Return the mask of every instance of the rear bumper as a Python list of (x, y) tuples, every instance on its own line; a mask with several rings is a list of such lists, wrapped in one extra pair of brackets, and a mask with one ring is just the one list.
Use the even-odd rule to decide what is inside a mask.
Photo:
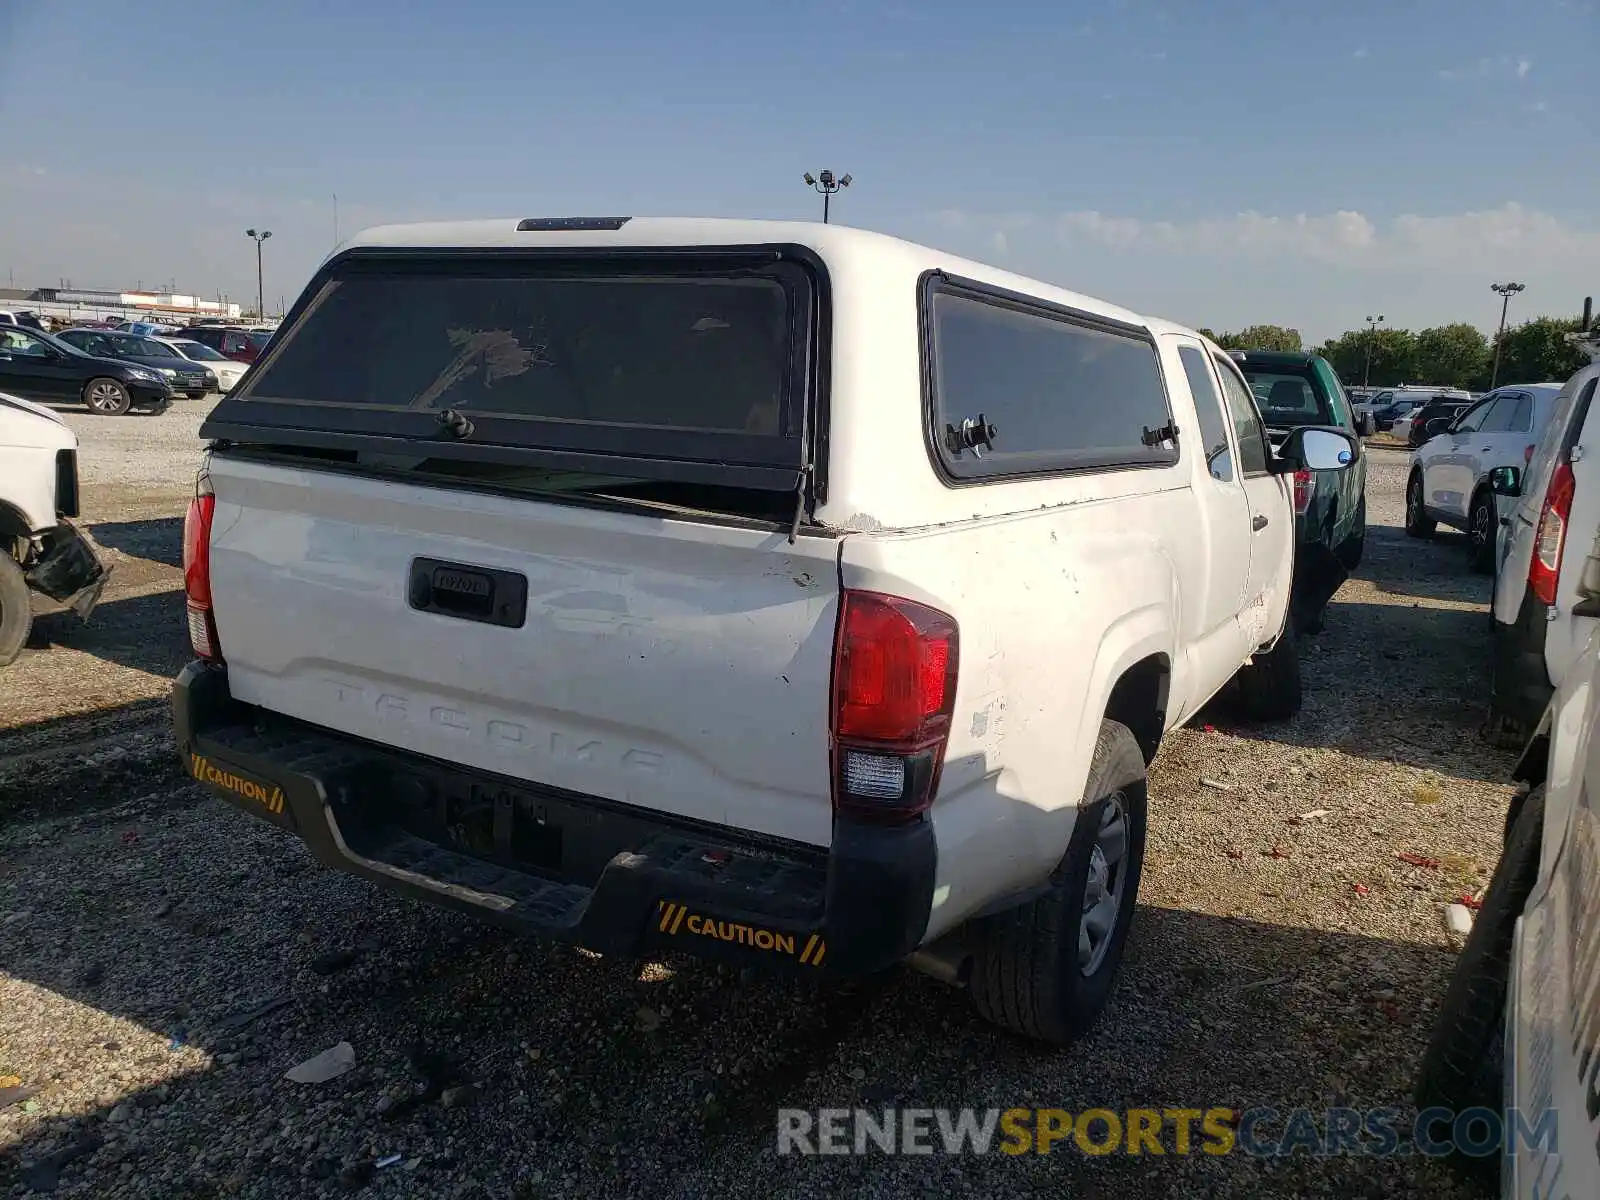
[(1549, 607), (1539, 602), (1530, 590), (1525, 592), (1516, 620), (1508, 625), (1495, 620), (1493, 627), (1491, 718), (1507, 738), (1527, 739), (1538, 725), (1554, 693), (1549, 677), (1545, 654)]
[(889, 828), (836, 820), (827, 850), (760, 838), (735, 829), (672, 820), (649, 810), (538, 787), (346, 737), (239, 703), (229, 696), (225, 669), (195, 662), (181, 672), (173, 689), (175, 732), (186, 769), (209, 793), (300, 837), (319, 860), (409, 895), (469, 912), (498, 925), (614, 955), (631, 956), (676, 949), (719, 961), (815, 976), (858, 976), (892, 965), (916, 948), (926, 933), (937, 858), (931, 823)]

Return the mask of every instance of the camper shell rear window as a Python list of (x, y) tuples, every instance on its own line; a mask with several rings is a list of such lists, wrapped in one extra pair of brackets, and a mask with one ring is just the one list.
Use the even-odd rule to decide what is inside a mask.
[(240, 444), (551, 467), (773, 490), (794, 490), (818, 438), (819, 318), (827, 284), (820, 262), (796, 247), (738, 247), (687, 251), (352, 251), (334, 260), (310, 284), (262, 359), (208, 417), (201, 436)]

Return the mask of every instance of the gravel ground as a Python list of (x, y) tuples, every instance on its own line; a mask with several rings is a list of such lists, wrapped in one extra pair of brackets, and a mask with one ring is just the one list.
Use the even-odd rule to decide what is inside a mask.
[[(515, 938), (315, 867), (297, 843), (194, 791), (165, 747), (164, 713), (152, 703), (184, 656), (174, 539), (193, 464), (177, 425), (130, 419), (106, 441), (86, 416), (85, 453), (111, 447), (85, 474), (92, 528), (156, 521), (120, 549), (141, 596), (110, 602), (89, 628), (47, 620), (49, 635), (0, 686), (0, 1067), (40, 1091), (0, 1111), (0, 1197), (52, 1183), (66, 1196), (668, 1196), (708, 1195), (1472, 1196), (1436, 1164), (1405, 1158), (1087, 1157), (1063, 1145), (1047, 1157), (781, 1158), (773, 1152), (776, 1108), (862, 1105), (1128, 1107), (1401, 1105), (1454, 956), (1441, 908), (1486, 881), (1498, 850), (1510, 760), (1475, 737), (1488, 671), (1484, 582), (1467, 574), (1459, 538), (1410, 543), (1399, 531), (1404, 455), (1372, 454), (1367, 561), (1336, 598), (1325, 633), (1303, 645), (1306, 709), (1295, 721), (1265, 731), (1236, 728), (1223, 705), (1168, 738), (1152, 774), (1152, 819), (1140, 909), (1110, 1009), (1087, 1040), (1061, 1053), (1021, 1042), (980, 1023), (960, 994), (905, 970), (818, 993), (677, 958), (625, 963)], [(288, 1083), (285, 1069), (345, 1040), (358, 1065), (328, 1084)], [(1407, 850), (1440, 861), (1436, 869), (1402, 864)]]

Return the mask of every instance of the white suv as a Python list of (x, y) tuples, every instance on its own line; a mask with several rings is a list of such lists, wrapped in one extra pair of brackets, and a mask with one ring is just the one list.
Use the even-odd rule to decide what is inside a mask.
[(1600, 407), (1594, 404), (1600, 373), (1599, 360), (1579, 371), (1561, 388), (1545, 430), (1523, 470), (1506, 472), (1499, 499), (1502, 533), (1492, 609), (1494, 641), (1491, 730), (1498, 741), (1515, 748), (1523, 744), (1594, 620), (1577, 614), (1577, 576), (1584, 560), (1564, 555), (1568, 528), (1591, 529), (1600, 521)]
[(1496, 503), (1490, 475), (1497, 467), (1527, 467), (1562, 390), (1560, 383), (1504, 386), (1486, 395), (1445, 428), (1430, 433), (1427, 440), (1414, 452), (1406, 492), (1406, 532), (1413, 537), (1429, 537), (1438, 522), (1463, 530), (1467, 535), (1469, 562), (1473, 569), (1489, 574), (1495, 569)]
[(871, 972), (903, 959), (969, 987), (982, 1013), (1022, 1033), (1062, 1042), (1084, 1030), (1106, 999), (1134, 906), (1146, 831), (1145, 772), (1163, 737), (1237, 675), (1247, 713), (1285, 719), (1301, 702), (1293, 633), (1285, 626), (1293, 564), (1293, 472), (1347, 467), (1361, 451), (1347, 431), (1298, 427), (1274, 452), (1238, 366), (1197, 332), (925, 247), (828, 224), (601, 218), (394, 226), (359, 235), (321, 268), (256, 366), (201, 429), (215, 441), (184, 532), (189, 629), (198, 656), (175, 685), (176, 726), (187, 769), (216, 795), (299, 835), (325, 863), (525, 931), (629, 956), (667, 948), (812, 976)]

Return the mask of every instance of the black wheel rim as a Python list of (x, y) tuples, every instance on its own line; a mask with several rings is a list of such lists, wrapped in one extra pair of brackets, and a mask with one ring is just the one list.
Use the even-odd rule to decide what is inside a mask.
[(1470, 545), (1474, 551), (1482, 551), (1488, 544), (1491, 520), (1488, 507), (1481, 503), (1474, 509), (1469, 536)]

